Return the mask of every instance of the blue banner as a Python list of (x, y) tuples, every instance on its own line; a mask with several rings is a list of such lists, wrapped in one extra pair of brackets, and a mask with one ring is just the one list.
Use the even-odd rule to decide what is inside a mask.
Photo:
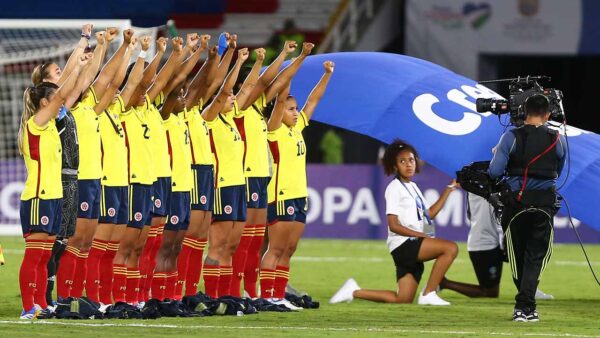
[[(293, 80), (291, 91), (301, 107), (308, 95), (323, 73), (323, 61), (330, 60), (335, 61), (335, 70), (328, 87), (314, 114), (315, 120), (364, 134), (388, 143), (397, 138), (405, 139), (415, 145), (422, 159), (447, 174), (454, 177), (456, 171), (473, 161), (488, 160), (492, 157), (491, 149), (496, 145), (507, 123), (506, 116), (498, 117), (490, 113), (477, 113), (475, 109), (475, 98), (501, 97), (493, 91), (473, 81), (427, 61), (401, 55), (369, 52), (323, 54), (308, 57)], [(570, 152), (568, 161), (559, 182), (563, 186), (560, 192), (567, 200), (574, 216), (595, 229), (600, 230), (600, 214), (595, 211), (591, 203), (600, 200), (600, 135), (569, 126), (567, 133)]]

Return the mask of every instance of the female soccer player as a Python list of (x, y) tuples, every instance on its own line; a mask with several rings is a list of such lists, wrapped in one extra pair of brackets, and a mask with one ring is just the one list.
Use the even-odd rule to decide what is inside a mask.
[[(238, 77), (236, 99), (239, 108), (236, 112), (234, 119), (245, 145), (244, 162), (244, 173), (246, 177), (246, 195), (248, 206), (248, 220), (243, 230), (241, 239), (233, 258), (233, 276), (231, 288), (232, 296), (240, 296), (240, 281), (244, 278), (244, 288), (249, 296), (253, 298), (257, 297), (256, 290), (256, 284), (258, 272), (259, 253), (265, 233), (267, 210), (267, 186), (270, 179), (270, 156), (268, 148), (266, 119), (263, 115), (263, 111), (266, 106), (287, 84), (299, 68), (304, 57), (281, 72), (277, 73), (288, 55), (294, 52), (297, 46), (294, 41), (287, 41), (279, 56), (265, 71), (259, 78), (258, 74), (265, 56), (264, 48), (257, 50), (257, 57), (254, 65), (247, 75)], [(303, 47), (312, 47), (312, 43)], [(304, 48), (305, 52), (309, 49)]]
[(213, 46), (209, 51), (208, 58), (190, 84), (185, 95), (185, 106), (181, 114), (189, 133), (189, 143), (193, 184), (191, 192), (191, 210), (190, 223), (183, 242), (183, 247), (177, 261), (178, 277), (178, 283), (176, 295), (181, 295), (185, 283), (185, 296), (196, 294), (203, 264), (203, 253), (207, 243), (208, 231), (211, 221), (214, 191), (214, 172), (208, 127), (200, 112), (203, 108), (203, 100), (196, 97), (198, 91), (206, 91), (212, 80), (208, 78), (209, 72), (212, 69), (216, 71), (218, 63), (217, 47)]
[[(135, 49), (136, 38), (132, 38), (126, 52), (122, 54), (118, 52), (107, 64), (99, 77), (107, 76), (110, 81), (105, 92), (100, 100), (94, 107), (94, 111), (99, 113), (99, 124), (101, 136), (102, 156), (102, 170), (100, 212), (99, 224), (94, 236), (91, 250), (87, 261), (88, 267), (86, 279), (86, 296), (92, 300), (106, 304), (112, 303), (111, 296), (113, 259), (119, 239), (129, 218), (128, 209), (127, 151), (119, 114), (123, 113), (135, 89), (141, 80), (144, 67), (146, 53), (150, 45), (150, 37), (142, 37), (139, 41), (141, 49), (127, 82), (126, 87), (123, 82), (130, 58)], [(116, 95), (120, 87), (122, 91)]]
[[(235, 65), (228, 75), (215, 99), (211, 103), (203, 112), (202, 116), (207, 122), (209, 128), (211, 146), (215, 165), (215, 196), (213, 218), (209, 233), (209, 248), (204, 269), (204, 276), (206, 292), (209, 296), (214, 297), (229, 295), (232, 272), (232, 257), (239, 242), (239, 236), (236, 242), (233, 238), (237, 232), (241, 236), (246, 216), (245, 182), (243, 168), (243, 158), (244, 146), (233, 119), (234, 111), (237, 107), (234, 103), (235, 99), (232, 90), (238, 76), (242, 64), (249, 56), (248, 50), (244, 48), (238, 51), (238, 56)], [(229, 47), (232, 51), (235, 47), (237, 36), (232, 34)]]
[(400, 140), (395, 140), (386, 149), (383, 159), (384, 172), (388, 175), (395, 175), (394, 179), (388, 185), (385, 192), (387, 221), (389, 229), (387, 243), (388, 247), (396, 266), (397, 291), (377, 290), (361, 290), (354, 279), (349, 279), (331, 299), (330, 303), (348, 302), (356, 298), (377, 302), (394, 303), (412, 303), (417, 292), (418, 285), (424, 269), (423, 261), (435, 260), (428, 282), (420, 294), (418, 300), (418, 305), (450, 305), (450, 303), (442, 299), (437, 295), (436, 291), (446, 272), (458, 254), (458, 246), (453, 242), (441, 239), (428, 237), (423, 231), (425, 225), (433, 219), (443, 207), (449, 195), (458, 185), (454, 179), (433, 205), (428, 206), (418, 186), (411, 180), (414, 175), (420, 171), (421, 164), (417, 151), (412, 145)]
[(133, 304), (138, 303), (141, 281), (139, 267), (139, 258), (146, 240), (148, 229), (143, 230), (145, 225), (150, 225), (153, 192), (152, 185), (156, 179), (156, 172), (153, 168), (157, 157), (168, 151), (166, 143), (164, 149), (154, 149), (153, 137), (159, 138), (166, 135), (160, 133), (162, 126), (162, 118), (160, 122), (160, 128), (151, 129), (153, 116), (155, 107), (152, 103), (167, 83), (176, 65), (181, 62), (183, 43), (182, 38), (174, 38), (172, 42), (173, 50), (169, 58), (154, 81), (148, 74), (153, 73), (156, 69), (146, 69), (141, 82), (135, 91), (125, 112), (121, 116), (128, 152), (128, 176), (130, 185), (129, 194), (129, 221), (120, 242), (113, 266), (113, 298), (115, 303), (126, 301)]
[[(77, 214), (78, 202), (77, 172), (79, 164), (79, 152), (75, 120), (71, 112), (67, 109), (55, 122), (61, 139), (62, 149), (62, 177), (63, 197), (61, 226), (52, 250), (52, 254), (48, 263), (48, 273), (47, 292), (46, 296), (48, 304), (53, 304), (52, 294), (57, 267), (68, 240), (74, 234)], [(88, 45), (91, 36), (92, 24), (87, 24), (82, 27), (82, 37), (68, 60), (63, 72), (56, 63), (46, 63), (36, 66), (32, 73), (32, 81), (35, 87), (43, 82), (49, 82), (59, 85), (63, 84), (73, 68), (74, 63)], [(96, 32), (97, 44), (109, 43), (116, 37), (117, 28), (107, 28), (105, 32)]]
[(294, 310), (300, 310), (285, 299), (285, 288), (289, 278), (290, 260), (297, 246), (304, 229), (306, 218), (307, 183), (306, 178), (306, 147), (302, 133), (321, 98), (324, 93), (334, 69), (334, 63), (327, 60), (324, 64), (325, 72), (310, 94), (303, 108), (298, 112), (296, 99), (292, 96), (288, 96), (288, 89), (279, 93), (275, 107), (268, 123), (269, 136), (269, 144), (274, 164), (274, 174), (268, 188), (269, 200), (268, 214), (269, 230), (269, 247), (262, 260), (260, 281), (261, 285), (261, 297), (267, 299), (276, 304), (282, 304)]
[(38, 304), (44, 311), (48, 306), (46, 299), (47, 264), (51, 254), (55, 238), (60, 228), (62, 203), (61, 164), (61, 143), (55, 121), (63, 104), (73, 89), (82, 69), (92, 59), (92, 54), (82, 54), (69, 76), (61, 87), (51, 82), (43, 82), (34, 87), (27, 88), (24, 94), (24, 107), (18, 137), (19, 149), (24, 158), (28, 174), (21, 198), (20, 215), (23, 233), (26, 243), (25, 252), (19, 275), (19, 279), (23, 308), (20, 319), (34, 319), (40, 311), (33, 304)]

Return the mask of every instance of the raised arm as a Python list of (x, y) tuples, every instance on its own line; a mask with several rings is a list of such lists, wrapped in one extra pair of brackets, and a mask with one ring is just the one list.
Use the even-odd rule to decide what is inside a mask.
[(256, 85), (259, 77), (259, 73), (263, 63), (265, 56), (265, 48), (259, 48), (255, 50), (256, 56), (256, 60), (250, 72), (244, 81), (240, 89), (236, 95), (236, 100), (239, 106), (242, 110), (248, 108), (256, 99), (254, 101), (250, 101), (250, 93), (252, 92)]
[(52, 119), (56, 117), (61, 105), (62, 105), (73, 90), (83, 67), (87, 65), (93, 57), (93, 53), (87, 53), (81, 55), (77, 64), (72, 70), (70, 75), (66, 80), (62, 86), (58, 89), (53, 97), (46, 106), (42, 107), (34, 117), (34, 122), (39, 126), (44, 126)]
[(186, 108), (190, 108), (198, 104), (199, 100), (208, 89), (210, 83), (208, 78), (211, 71), (216, 71), (220, 58), (217, 53), (217, 46), (215, 45), (209, 49), (208, 56), (206, 60), (190, 84), (187, 91), (186, 96)]
[[(131, 42), (133, 35), (133, 30), (129, 29), (124, 31), (123, 32), (123, 43), (103, 68), (100, 73), (98, 77), (92, 85), (98, 99), (102, 98), (109, 84), (114, 77), (117, 70), (121, 64), (128, 46)], [(117, 33), (115, 30), (115, 35)]]
[(301, 54), (283, 70), (278, 74), (276, 78), (269, 86), (265, 91), (266, 102), (270, 101), (288, 84), (299, 69), (301, 65), (304, 61), (306, 57), (310, 54), (315, 44), (309, 43), (303, 43), (303, 48)]
[(277, 58), (274, 60), (260, 76), (256, 85), (252, 90), (247, 100), (245, 105), (240, 105), (241, 109), (246, 109), (260, 97), (265, 90), (271, 83), (274, 80), (287, 56), (294, 52), (297, 47), (297, 43), (291, 40), (290, 41), (286, 41), (284, 47)]
[(285, 110), (285, 103), (287, 98), (289, 94), (290, 86), (288, 85), (278, 94), (273, 110), (267, 124), (268, 131), (273, 131), (278, 129), (281, 127)]
[(192, 55), (183, 62), (176, 71), (174, 76), (172, 77), (163, 91), (166, 96), (175, 88), (180, 86), (178, 85), (183, 82), (199, 61), (201, 55), (206, 48), (210, 39), (210, 35), (202, 35), (200, 38), (196, 33), (192, 38), (193, 40), (188, 42), (188, 46), (190, 43), (196, 46), (199, 40), (201, 45), (192, 53)]
[(156, 80), (152, 84), (147, 93), (152, 102), (164, 88), (171, 77), (177, 65), (181, 63), (185, 55), (183, 51), (183, 40), (179, 37), (175, 37), (172, 41), (173, 50), (166, 63), (161, 69), (158, 74)]
[(105, 32), (101, 31), (96, 33), (97, 44), (94, 50), (92, 60), (80, 74), (74, 89), (65, 102), (65, 106), (68, 108), (72, 107), (81, 94), (85, 92), (96, 76), (103, 60), (103, 56), (106, 48), (105, 39)]
[(232, 90), (234, 86), (240, 70), (241, 66), (245, 60), (247, 60), (249, 53), (247, 48), (243, 48), (238, 51), (238, 57), (234, 66), (227, 76), (216, 97), (206, 109), (202, 113), (203, 118), (208, 121), (211, 121), (215, 119), (220, 111), (223, 109), (227, 96), (232, 95)]
[(331, 61), (325, 61), (323, 65), (325, 71), (321, 78), (317, 84), (313, 89), (309, 95), (305, 104), (302, 110), (305, 114), (309, 121), (316, 107), (324, 93), (332, 74), (334, 70), (334, 63)]
[[(125, 86), (121, 93), (121, 97), (125, 106), (127, 106), (136, 91), (136, 88), (138, 88), (143, 76), (144, 70), (145, 60), (145, 56), (150, 45), (150, 37), (145, 36), (140, 39), (141, 47), (141, 51), (139, 54), (135, 64), (130, 73)], [(118, 87), (123, 82), (124, 74), (118, 83)], [(135, 46), (130, 49), (135, 50)]]
[(226, 34), (228, 41), (228, 48), (223, 57), (215, 73), (214, 77), (210, 83), (207, 90), (202, 94), (202, 98), (203, 102), (207, 102), (209, 99), (217, 90), (222, 84), (226, 74), (229, 68), (235, 49), (237, 45), (237, 35), (233, 34), (232, 35)]
[(66, 64), (63, 69), (60, 77), (56, 84), (60, 87), (69, 77), (71, 71), (75, 68), (78, 63), (79, 58), (84, 52), (86, 47), (88, 47), (88, 43), (91, 35), (93, 24), (86, 24), (82, 26), (81, 37), (76, 47), (68, 59)]

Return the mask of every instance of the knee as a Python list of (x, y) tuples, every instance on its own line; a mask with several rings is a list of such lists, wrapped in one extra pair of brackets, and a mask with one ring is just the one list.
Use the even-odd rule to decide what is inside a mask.
[(292, 257), (292, 256), (295, 252), (297, 248), (297, 245), (289, 245), (285, 250), (284, 255), (288, 257)]
[(267, 254), (277, 258), (279, 258), (283, 256), (285, 251), (286, 251), (284, 247), (276, 246), (269, 246), (267, 253)]
[(182, 249), (182, 243), (177, 243), (179, 244), (175, 244), (172, 249), (172, 252), (171, 252), (174, 257), (178, 257)]
[(235, 242), (237, 243), (233, 243), (227, 244), (225, 249), (226, 251), (227, 252), (232, 255), (235, 254), (236, 251), (239, 245), (239, 243)]
[(453, 259), (457, 257), (459, 252), (459, 248), (457, 244), (453, 242), (450, 242), (446, 251), (446, 255), (447, 254), (453, 258)]

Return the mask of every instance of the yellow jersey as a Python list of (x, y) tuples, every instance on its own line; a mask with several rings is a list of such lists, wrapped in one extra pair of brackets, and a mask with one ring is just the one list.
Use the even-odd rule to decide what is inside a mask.
[(201, 106), (195, 106), (188, 110), (182, 111), (184, 123), (186, 123), (189, 133), (190, 142), (189, 144), (191, 155), (192, 164), (205, 165), (213, 165), (213, 161), (210, 143), (210, 131), (207, 123), (200, 114)]
[(232, 117), (238, 108), (235, 102), (233, 111), (226, 114), (219, 113), (213, 121), (207, 121), (210, 131), (210, 141), (215, 171), (215, 187), (218, 188), (245, 184), (245, 178), (243, 168), (244, 145), (238, 130)]
[[(153, 159), (152, 166), (155, 177), (171, 177), (171, 169), (169, 163), (170, 159), (168, 149), (165, 130), (162, 117), (156, 106), (161, 106), (164, 102), (164, 94), (161, 92), (153, 103), (145, 104), (148, 124), (151, 131), (150, 136), (150, 140), (152, 145)], [(149, 102), (149, 98), (146, 94), (146, 101)]]
[(148, 121), (146, 112), (148, 108), (149, 102), (147, 102), (142, 106), (133, 108), (121, 113), (121, 123), (125, 137), (125, 142), (127, 149), (127, 163), (129, 183), (136, 183), (150, 185), (156, 180), (153, 168), (153, 154), (152, 145), (150, 139), (151, 132)]
[(308, 196), (307, 188), (306, 167), (306, 147), (302, 133), (302, 131), (308, 124), (308, 120), (304, 112), (300, 112), (300, 117), (298, 120), (297, 125), (291, 128), (283, 124), (278, 129), (268, 132), (268, 139), (273, 161), (273, 176), (268, 185), (268, 197), (269, 203), (284, 200), (300, 198)]
[(266, 98), (264, 94), (259, 98), (248, 109), (236, 111), (238, 113), (233, 117), (245, 145), (244, 162), (244, 171), (245, 177), (267, 177), (271, 176), (271, 167), (268, 143), (267, 142), (267, 125), (262, 112), (266, 105)]
[(119, 94), (116, 99), (99, 117), (102, 152), (102, 175), (101, 184), (105, 186), (128, 186), (127, 163), (127, 148), (125, 142), (125, 137), (121, 123), (120, 116), (126, 110), (122, 98)]
[(60, 138), (53, 118), (46, 126), (42, 127), (36, 125), (32, 116), (27, 122), (25, 132), (23, 136), (23, 156), (27, 172), (27, 177), (24, 189), (21, 195), (21, 200), (28, 200), (34, 198), (45, 199), (58, 199), (63, 197), (61, 173), (62, 167), (62, 148)]
[(97, 104), (95, 93), (91, 85), (88, 90), (84, 95), (83, 99), (74, 107), (71, 110), (75, 120), (77, 131), (77, 135), (79, 143), (79, 158), (78, 179), (100, 179), (102, 175), (101, 158), (101, 140), (99, 124), (99, 118), (94, 109), (95, 104)]
[(179, 116), (171, 114), (168, 119), (164, 121), (164, 127), (166, 131), (166, 136), (170, 158), (169, 162), (172, 174), (171, 187), (171, 192), (190, 192), (193, 186), (193, 181), (191, 165), (191, 153), (189, 143), (190, 143), (188, 130), (182, 116), (183, 112)]

